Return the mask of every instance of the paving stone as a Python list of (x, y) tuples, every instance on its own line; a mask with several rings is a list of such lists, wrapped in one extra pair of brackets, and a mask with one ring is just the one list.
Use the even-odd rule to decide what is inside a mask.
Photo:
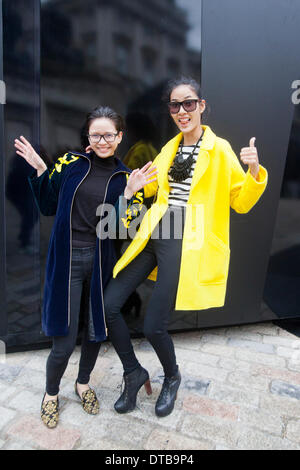
[(186, 361), (187, 362), (194, 362), (200, 364), (212, 366), (214, 367), (218, 365), (219, 357), (213, 354), (208, 354), (201, 352), (182, 349), (177, 348), (176, 353), (177, 362), (182, 369), (184, 370)]
[(4, 406), (0, 406), (0, 414), (1, 418), (0, 423), (0, 431), (16, 416), (16, 412), (13, 410), (8, 409), (3, 407)]
[(246, 373), (250, 373), (251, 369), (251, 363), (244, 361), (240, 361), (235, 358), (232, 359), (228, 358), (223, 358), (225, 359), (221, 359), (219, 363), (219, 367), (225, 369), (229, 371), (242, 371)]
[(44, 373), (45, 375), (46, 371), (46, 368), (47, 358), (42, 356), (37, 355), (39, 356), (35, 357), (34, 357), (26, 363), (26, 367), (29, 369), (40, 371)]
[(300, 385), (300, 373), (288, 371), (289, 370), (271, 368), (266, 366), (255, 364), (254, 363), (251, 367), (251, 373), (254, 375), (261, 375), (291, 383), (293, 384)]
[(0, 364), (0, 380), (7, 382), (5, 383), (10, 383), (14, 382), (17, 377), (18, 377), (22, 370), (21, 366), (10, 366), (6, 364)]
[(197, 364), (190, 362), (192, 363), (187, 363), (185, 366), (185, 372), (190, 375), (203, 378), (206, 379), (214, 379), (218, 381), (225, 381), (229, 372), (220, 368), (206, 366), (202, 364)]
[(0, 403), (6, 403), (9, 398), (16, 393), (18, 389), (15, 387), (11, 385), (1, 382), (0, 383)]
[(217, 417), (231, 421), (235, 421), (238, 419), (239, 407), (237, 406), (229, 405), (226, 403), (208, 398), (207, 397), (203, 398), (197, 396), (191, 395), (185, 398), (183, 402), (183, 409), (191, 413), (196, 413), (207, 416), (212, 416)]
[(109, 441), (115, 440), (117, 435), (121, 445), (130, 445), (135, 444), (136, 448), (140, 448), (148, 438), (153, 429), (153, 424), (148, 422), (137, 419), (129, 413), (125, 415), (120, 415), (115, 412), (103, 412), (97, 416), (98, 419), (94, 420), (87, 426), (81, 427), (81, 446), (85, 446), (86, 441), (91, 439), (99, 440), (103, 438)]
[(0, 439), (0, 449), (2, 449), (5, 443), (6, 442)]
[(155, 429), (150, 435), (144, 447), (145, 450), (204, 450), (212, 450), (214, 446), (203, 441), (199, 440), (191, 439), (181, 434), (177, 433), (169, 432), (159, 429)]
[[(138, 419), (142, 422), (142, 421), (146, 421), (147, 423), (151, 423), (156, 426), (159, 418), (155, 415), (155, 404), (158, 397), (158, 393), (155, 400), (155, 401), (151, 403), (144, 401), (140, 401), (137, 407), (134, 411), (130, 413), (130, 417), (131, 416)], [(159, 420), (160, 427), (166, 427), (170, 430), (175, 431), (181, 422), (184, 415), (181, 409), (178, 409), (179, 406), (181, 408), (179, 397), (175, 403), (174, 410), (170, 415), (163, 418)]]
[(294, 334), (284, 329), (279, 327), (279, 335), (280, 337), (284, 337), (292, 339), (299, 340), (299, 338)]
[(250, 390), (241, 390), (236, 387), (230, 386), (226, 384), (211, 383), (208, 394), (210, 398), (227, 403), (252, 407), (259, 407), (260, 393)]
[(42, 399), (43, 398), (39, 395), (26, 390), (23, 390), (20, 392), (10, 400), (8, 402), (8, 406), (13, 409), (26, 413), (39, 413), (40, 408)]
[(198, 350), (200, 349), (201, 343), (201, 334), (197, 331), (196, 334), (190, 333), (186, 333), (186, 337), (185, 334), (173, 334), (172, 337), (173, 343), (174, 341), (175, 348), (180, 347), (181, 349)]
[(236, 424), (223, 420), (211, 417), (209, 418), (205, 418), (196, 414), (191, 415), (187, 415), (184, 419), (180, 432), (185, 434), (193, 438), (197, 438), (214, 443), (218, 442), (219, 444), (235, 448), (238, 437), (238, 427)]
[(296, 357), (294, 356), (289, 360), (287, 360), (287, 368), (292, 371), (296, 371), (300, 372), (300, 362), (298, 352)]
[(3, 446), (3, 450), (7, 450), (6, 451), (10, 450), (14, 450), (29, 451), (36, 450), (38, 449), (30, 446), (25, 442), (14, 439), (12, 440), (8, 439), (6, 442), (4, 448)]
[(101, 413), (101, 410), (99, 415), (90, 415), (85, 412), (82, 407), (79, 399), (75, 401), (77, 402), (68, 400), (60, 413), (60, 423), (66, 427), (71, 426), (77, 427), (79, 428), (83, 426), (91, 424), (98, 420)]
[(235, 348), (230, 347), (230, 346), (214, 344), (207, 343), (201, 346), (201, 351), (207, 353), (214, 354), (223, 358), (226, 357), (230, 358), (234, 357), (235, 352)]
[[(182, 379), (181, 384), (179, 389), (179, 393), (184, 393), (185, 392), (202, 395), (206, 394), (211, 381), (206, 379), (201, 379), (197, 377), (189, 375), (184, 372), (182, 375)], [(161, 388), (162, 383), (163, 385), (164, 376), (161, 375), (161, 371), (158, 371), (151, 379), (152, 385), (156, 384), (160, 384), (159, 391)]]
[(300, 358), (300, 351), (290, 348), (285, 348), (280, 346), (280, 347), (277, 348), (277, 352), (278, 356), (286, 358), (291, 360), (296, 357), (299, 356)]
[(46, 376), (45, 371), (37, 371), (32, 369), (28, 369), (24, 367), (21, 371), (17, 377), (14, 382), (14, 386), (15, 385), (21, 386), (25, 388), (27, 387), (31, 390), (35, 390), (44, 391), (45, 387)]
[(242, 372), (241, 370), (236, 372), (231, 372), (228, 376), (227, 382), (233, 384), (237, 385), (247, 390), (251, 389), (252, 390), (260, 390), (267, 391), (269, 386), (270, 380), (269, 378), (258, 375), (257, 376)]
[(245, 428), (240, 433), (236, 449), (239, 450), (297, 450), (297, 446), (286, 439), (282, 439), (253, 429)]
[(286, 435), (287, 439), (288, 439), (298, 444), (300, 444), (300, 420), (296, 420), (298, 421), (291, 421), (287, 424)]
[(265, 344), (258, 342), (252, 341), (242, 340), (235, 338), (229, 338), (228, 343), (228, 345), (233, 347), (234, 348), (246, 348), (258, 353), (270, 354), (274, 354), (276, 351), (275, 352), (275, 347), (271, 344)]
[(263, 336), (263, 343), (268, 344), (272, 344), (278, 346), (280, 346), (293, 349), (300, 349), (300, 340), (293, 336), (291, 337), (284, 337), (280, 336), (276, 337), (268, 336)]
[(280, 416), (268, 413), (262, 410), (255, 410), (243, 407), (241, 406), (239, 416), (239, 421), (249, 427), (253, 427), (257, 428), (261, 431), (265, 431), (276, 435), (281, 436), (283, 432), (284, 423)]
[(255, 333), (248, 330), (244, 331), (240, 328), (239, 328), (232, 330), (231, 328), (227, 333), (227, 342), (229, 338), (230, 339), (236, 339), (250, 341), (258, 342), (262, 342), (263, 335), (259, 333)]
[(300, 401), (296, 399), (288, 397), (271, 394), (266, 394), (260, 393), (260, 409), (264, 410), (265, 412), (269, 412), (274, 414), (279, 414), (283, 417), (291, 418), (296, 419), (294, 418), (300, 419)]
[(213, 344), (225, 345), (227, 342), (228, 338), (219, 334), (205, 333), (204, 333), (201, 338), (201, 343), (205, 343), (207, 342)]
[(274, 354), (266, 354), (253, 352), (249, 350), (240, 348), (236, 350), (235, 355), (236, 358), (243, 361), (247, 361), (266, 365), (275, 367), (276, 368), (285, 368), (286, 366), (286, 362), (284, 358), (279, 357)]
[(300, 400), (300, 387), (278, 380), (273, 380), (271, 384), (271, 393), (297, 399), (298, 400)]
[(67, 428), (60, 425), (57, 428), (50, 430), (43, 424), (41, 420), (32, 416), (24, 416), (18, 420), (8, 429), (7, 434), (9, 437), (18, 439), (19, 438), (24, 439), (32, 445), (40, 447), (47, 450), (72, 450), (80, 438), (81, 435), (78, 429)]
[(266, 335), (277, 336), (279, 333), (280, 328), (275, 325), (271, 322), (266, 322), (268, 323), (260, 323), (248, 325), (243, 325), (236, 327), (237, 331), (239, 329), (242, 331), (257, 333)]
[(102, 439), (93, 439), (95, 438), (86, 439), (82, 445), (82, 442), (78, 448), (77, 446), (77, 450), (82, 450), (89, 451), (87, 450), (118, 451), (129, 451), (136, 450), (137, 448), (135, 444), (131, 442), (131, 445), (127, 444), (120, 444), (118, 437), (117, 435), (115, 441), (110, 441), (106, 439), (100, 438)]

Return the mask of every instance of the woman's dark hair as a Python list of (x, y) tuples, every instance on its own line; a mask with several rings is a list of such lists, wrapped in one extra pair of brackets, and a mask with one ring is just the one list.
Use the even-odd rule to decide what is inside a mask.
[(168, 102), (170, 101), (170, 97), (173, 90), (179, 86), (182, 85), (186, 85), (193, 89), (193, 90), (197, 95), (200, 100), (202, 98), (201, 93), (201, 88), (199, 83), (194, 79), (190, 77), (186, 76), (182, 76), (177, 78), (169, 80), (166, 85), (163, 94), (163, 101)]
[(81, 131), (81, 144), (84, 149), (89, 145), (88, 137), (87, 137), (91, 123), (96, 119), (101, 118), (105, 118), (109, 119), (114, 122), (117, 132), (123, 131), (125, 127), (123, 117), (111, 108), (107, 106), (98, 106), (92, 111), (87, 115), (86, 119)]

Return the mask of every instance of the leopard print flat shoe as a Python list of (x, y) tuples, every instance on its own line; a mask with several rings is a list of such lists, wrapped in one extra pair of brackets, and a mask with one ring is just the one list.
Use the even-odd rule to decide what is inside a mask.
[(41, 418), (43, 422), (48, 428), (53, 429), (57, 426), (59, 419), (59, 400), (52, 400), (45, 402), (44, 401), (45, 397), (45, 393), (41, 406)]
[(80, 396), (77, 389), (77, 381), (75, 384), (75, 391), (76, 395), (80, 398), (84, 411), (89, 414), (94, 415), (98, 414), (100, 409), (99, 402), (96, 395), (95, 391), (90, 388), (89, 390), (83, 392), (81, 398)]

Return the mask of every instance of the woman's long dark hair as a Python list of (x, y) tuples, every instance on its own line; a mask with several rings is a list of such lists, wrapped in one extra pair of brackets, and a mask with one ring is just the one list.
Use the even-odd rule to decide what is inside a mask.
[(81, 131), (81, 144), (84, 150), (89, 146), (89, 141), (87, 136), (89, 132), (90, 124), (96, 119), (101, 118), (105, 118), (109, 119), (114, 122), (117, 132), (123, 131), (125, 127), (123, 117), (111, 108), (107, 106), (98, 106), (91, 112), (87, 116), (84, 124)]

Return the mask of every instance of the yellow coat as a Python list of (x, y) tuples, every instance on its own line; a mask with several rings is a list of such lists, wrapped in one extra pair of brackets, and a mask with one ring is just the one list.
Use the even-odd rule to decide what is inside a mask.
[[(198, 310), (224, 306), (230, 255), (229, 239), (230, 205), (237, 213), (247, 213), (256, 203), (264, 191), (266, 186), (268, 177), (266, 169), (260, 165), (258, 178), (254, 179), (250, 172), (245, 173), (230, 145), (227, 141), (216, 136), (208, 126), (202, 126), (204, 130), (204, 135), (194, 172), (186, 212), (185, 226), (183, 234), (181, 263), (175, 310)], [(130, 244), (115, 266), (113, 272), (113, 278), (142, 251), (150, 237), (153, 230), (166, 211), (168, 206), (169, 185), (168, 180), (168, 171), (176, 154), (182, 137), (181, 132), (163, 147), (160, 154), (156, 157), (153, 163), (158, 169), (157, 181), (144, 186), (145, 197), (151, 197), (157, 193), (156, 201), (146, 213), (138, 231)], [(157, 266), (148, 278), (156, 280)]]

